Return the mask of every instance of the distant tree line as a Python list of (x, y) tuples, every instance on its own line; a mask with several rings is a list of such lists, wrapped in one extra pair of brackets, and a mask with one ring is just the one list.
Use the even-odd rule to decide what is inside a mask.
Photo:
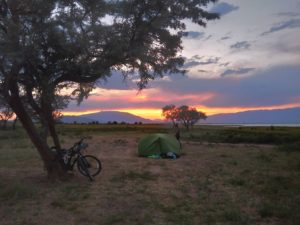
[[(126, 125), (130, 124), (132, 123), (130, 123), (123, 121), (120, 122), (116, 121), (109, 121), (105, 123), (101, 123), (98, 121), (94, 121), (86, 123), (82, 123), (82, 122), (80, 123), (76, 121), (73, 121), (73, 124), (79, 124), (83, 125), (81, 124), (97, 125), (101, 124), (114, 125)], [(137, 125), (141, 125), (144, 123), (140, 121), (138, 123), (137, 121), (133, 123), (132, 124)], [(62, 122), (60, 122), (60, 124), (65, 124)]]

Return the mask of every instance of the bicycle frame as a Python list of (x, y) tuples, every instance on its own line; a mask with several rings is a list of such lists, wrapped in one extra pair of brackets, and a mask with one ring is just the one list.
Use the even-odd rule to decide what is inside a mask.
[[(77, 155), (75, 159), (74, 155), (70, 157), (68, 161), (65, 165), (67, 170), (73, 170), (74, 166), (78, 160), (78, 159), (80, 156), (76, 153)], [(82, 156), (81, 153), (80, 155)]]
[[(81, 174), (87, 177), (92, 181), (94, 180), (93, 177), (100, 173), (100, 172), (102, 168), (100, 160), (95, 157), (96, 156), (88, 155), (84, 155), (81, 151), (88, 147), (88, 144), (82, 141), (86, 138), (82, 138), (79, 142), (75, 143), (71, 148), (67, 149), (63, 149), (59, 151), (53, 146), (50, 150), (56, 150), (56, 153), (59, 158), (60, 161), (63, 165), (65, 170), (69, 171), (73, 171), (74, 165), (77, 164), (78, 169)], [(92, 169), (92, 172), (89, 171)]]
[[(73, 170), (75, 164), (77, 163), (78, 159), (82, 157), (83, 156), (81, 152), (84, 148), (79, 146), (81, 145), (84, 138), (79, 141), (79, 142), (75, 144), (70, 148), (67, 150), (66, 151), (66, 155), (70, 154), (69, 158), (68, 156), (68, 161), (64, 161), (64, 164), (67, 170)], [(75, 150), (75, 148), (78, 148), (78, 150)]]

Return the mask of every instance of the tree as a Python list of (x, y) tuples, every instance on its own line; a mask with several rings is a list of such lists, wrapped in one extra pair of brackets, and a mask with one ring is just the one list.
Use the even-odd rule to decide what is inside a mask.
[[(113, 69), (121, 71), (125, 77), (130, 74), (139, 76), (138, 88), (143, 89), (149, 81), (169, 73), (184, 73), (185, 71), (179, 67), (183, 65), (184, 59), (178, 54), (182, 47), (181, 39), (185, 34), (185, 21), (189, 20), (203, 27), (207, 21), (218, 18), (218, 14), (206, 12), (203, 7), (217, 0), (124, 0), (118, 1), (96, 0), (75, 0), (71, 1), (63, 0), (44, 1), (38, 0), (0, 0), (0, 88), (1, 94), (17, 116), (40, 155), (47, 170), (49, 178), (62, 178), (67, 174), (60, 162), (50, 150), (47, 142), (39, 133), (36, 126), (29, 113), (29, 109), (34, 111), (48, 131), (58, 152), (61, 148), (59, 139), (55, 127), (55, 120), (53, 116), (55, 96), (60, 94), (62, 89), (74, 89), (73, 95), (77, 97), (79, 102), (86, 98), (95, 85), (97, 80), (107, 78)], [(112, 18), (108, 22), (106, 18)]]
[(197, 110), (198, 109), (190, 107), (185, 105), (184, 105), (177, 108), (177, 119), (182, 122), (182, 123), (186, 128), (188, 131), (190, 127), (191, 127), (197, 122), (201, 119), (206, 119), (207, 117), (205, 113)]
[(0, 116), (1, 128), (3, 129), (7, 129), (7, 122), (9, 119), (13, 118), (14, 114), (14, 113), (7, 103), (1, 98), (0, 99)]
[(174, 127), (177, 122), (181, 122), (186, 128), (188, 131), (190, 127), (191, 127), (201, 119), (206, 119), (207, 117), (205, 113), (200, 111), (196, 111), (198, 110), (195, 108), (184, 105), (179, 107), (177, 107), (174, 105), (168, 105), (164, 107), (163, 106), (162, 112), (163, 110), (163, 116), (168, 120), (172, 120)]
[(172, 121), (173, 126), (175, 126), (177, 118), (178, 118), (177, 113), (176, 106), (172, 104), (170, 105), (166, 105), (166, 106), (162, 108), (162, 115), (166, 118), (164, 119)]

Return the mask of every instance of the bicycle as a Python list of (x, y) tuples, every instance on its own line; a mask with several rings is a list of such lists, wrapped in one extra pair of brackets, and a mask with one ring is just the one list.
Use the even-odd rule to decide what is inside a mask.
[[(67, 149), (63, 149), (60, 151), (56, 151), (59, 155), (60, 160), (62, 160), (66, 170), (71, 171), (73, 171), (74, 166), (77, 162), (77, 167), (79, 172), (90, 179), (90, 181), (93, 181), (95, 176), (99, 174), (101, 172), (102, 166), (100, 160), (95, 157), (96, 156), (88, 155), (83, 155), (81, 151), (87, 148), (88, 144), (83, 142), (83, 140), (87, 138), (82, 138), (80, 141), (75, 143), (71, 148)], [(56, 148), (51, 146), (51, 150), (56, 150)]]

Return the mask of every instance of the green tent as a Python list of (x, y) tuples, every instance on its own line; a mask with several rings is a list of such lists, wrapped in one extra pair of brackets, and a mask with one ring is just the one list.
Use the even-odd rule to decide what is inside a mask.
[(154, 134), (151, 134), (144, 137), (139, 141), (138, 148), (138, 152), (139, 156), (145, 156), (145, 157), (153, 155), (159, 155), (163, 153), (173, 152), (174, 153), (179, 156), (181, 154), (181, 150), (179, 141), (174, 137), (167, 134), (158, 133)]

